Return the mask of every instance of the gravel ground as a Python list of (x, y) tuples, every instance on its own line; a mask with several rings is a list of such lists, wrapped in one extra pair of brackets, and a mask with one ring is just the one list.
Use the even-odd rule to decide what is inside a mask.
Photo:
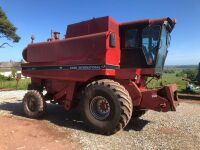
[[(76, 141), (81, 144), (83, 149), (148, 149), (146, 150), (155, 149), (186, 149), (195, 150), (200, 149), (200, 104), (196, 103), (186, 103), (182, 102), (178, 108), (176, 112), (160, 113), (152, 111), (148, 111), (146, 114), (139, 119), (131, 121), (127, 127), (122, 131), (114, 135), (110, 136), (105, 136), (96, 134), (91, 131), (82, 121), (79, 113), (75, 111), (67, 112), (60, 106), (48, 104), (47, 114), (42, 121), (50, 123), (49, 125), (65, 132), (70, 133), (72, 140)], [(26, 91), (5, 91), (0, 93), (0, 115), (13, 115), (24, 119), (21, 109), (21, 100)]]

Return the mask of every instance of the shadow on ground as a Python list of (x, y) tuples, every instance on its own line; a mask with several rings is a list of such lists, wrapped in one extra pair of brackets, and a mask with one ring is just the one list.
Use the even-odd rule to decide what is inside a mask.
[[(74, 110), (69, 111), (65, 111), (65, 110), (62, 106), (58, 105), (51, 104), (47, 104), (47, 111), (43, 118), (39, 119), (42, 120), (46, 120), (56, 125), (63, 127), (72, 128), (72, 129), (81, 130), (92, 133), (96, 133), (95, 131), (91, 129), (87, 126), (85, 124), (81, 118), (81, 115), (79, 111), (74, 109)], [(9, 111), (11, 115), (12, 114), (16, 116), (25, 117), (23, 113), (22, 108), (21, 100), (17, 100), (19, 101), (15, 103), (9, 102), (1, 103), (0, 106), (0, 110)], [(124, 130), (127, 131), (133, 130), (136, 131), (141, 131), (149, 122), (149, 121), (141, 119), (133, 119), (135, 120), (131, 120)]]
[(186, 99), (187, 101), (187, 99), (192, 100), (196, 100), (194, 101), (199, 100), (200, 102), (200, 96), (196, 95), (188, 95), (184, 94), (180, 94), (179, 93), (178, 98), (182, 99)]

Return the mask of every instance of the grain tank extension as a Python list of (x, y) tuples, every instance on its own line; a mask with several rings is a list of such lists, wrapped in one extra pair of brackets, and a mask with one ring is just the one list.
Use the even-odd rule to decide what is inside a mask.
[[(136, 118), (141, 116), (149, 109), (164, 112), (176, 110), (177, 102), (176, 85), (169, 85), (156, 89), (148, 89), (146, 86), (148, 77), (154, 77), (159, 78), (162, 74), (164, 64), (167, 54), (170, 41), (170, 35), (175, 25), (175, 21), (169, 18), (155, 19), (148, 19), (144, 20), (120, 23), (110, 17), (104, 17), (100, 18), (96, 18), (78, 23), (68, 25), (65, 38), (61, 40), (57, 31), (54, 37), (46, 42), (36, 43), (29, 44), (23, 51), (23, 58), (28, 62), (22, 65), (22, 75), (31, 77), (31, 83), (23, 100), (23, 108), (25, 113), (28, 117), (35, 118), (39, 117), (44, 113), (46, 106), (46, 101), (57, 104), (63, 105), (66, 111), (78, 106), (81, 110), (84, 121), (90, 126), (103, 134), (112, 134), (122, 129), (127, 125), (131, 118)], [(47, 91), (45, 95), (42, 94), (44, 89)]]

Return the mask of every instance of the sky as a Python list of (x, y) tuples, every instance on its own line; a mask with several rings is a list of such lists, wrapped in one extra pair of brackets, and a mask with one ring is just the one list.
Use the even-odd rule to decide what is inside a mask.
[[(165, 1), (159, 0), (0, 0), (0, 5), (3, 9), (12, 23), (18, 28), (17, 33), (21, 38), (20, 43), (12, 43), (12, 41), (8, 41), (13, 47), (6, 46), (5, 48), (0, 48), (0, 61), (10, 61), (8, 60), (20, 61), (22, 58), (21, 54), (23, 49), (31, 42), (31, 35), (34, 34), (36, 38), (35, 42), (39, 42), (46, 41), (50, 36), (50, 30), (61, 32), (61, 36), (64, 36), (68, 24), (74, 23), (90, 19), (96, 17), (111, 16), (120, 22), (124, 22), (149, 18), (159, 18), (168, 17), (177, 19), (177, 23), (171, 35), (171, 43), (166, 61), (166, 65), (189, 65), (198, 64), (200, 61), (200, 0), (169, 0)], [(7, 40), (2, 38), (0, 40), (0, 44)]]

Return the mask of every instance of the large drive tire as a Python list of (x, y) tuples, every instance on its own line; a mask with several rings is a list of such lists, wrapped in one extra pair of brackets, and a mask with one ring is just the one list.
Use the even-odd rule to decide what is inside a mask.
[(81, 101), (81, 106), (83, 118), (84, 120), (87, 124), (98, 132), (102, 134), (106, 134), (108, 135), (113, 134), (122, 129), (127, 125), (131, 118), (132, 112), (133, 107), (131, 98), (127, 90), (121, 85), (119, 83), (112, 80), (104, 79), (96, 81), (95, 81), (89, 84), (85, 89), (83, 98)]
[(148, 110), (135, 110), (137, 111), (133, 111), (132, 118), (133, 119), (137, 119), (144, 115), (147, 111)]
[(23, 110), (26, 116), (30, 118), (37, 118), (41, 117), (44, 113), (46, 108), (46, 103), (42, 97), (42, 96), (39, 92), (35, 90), (30, 90), (32, 91), (28, 91), (25, 95), (23, 99)]

